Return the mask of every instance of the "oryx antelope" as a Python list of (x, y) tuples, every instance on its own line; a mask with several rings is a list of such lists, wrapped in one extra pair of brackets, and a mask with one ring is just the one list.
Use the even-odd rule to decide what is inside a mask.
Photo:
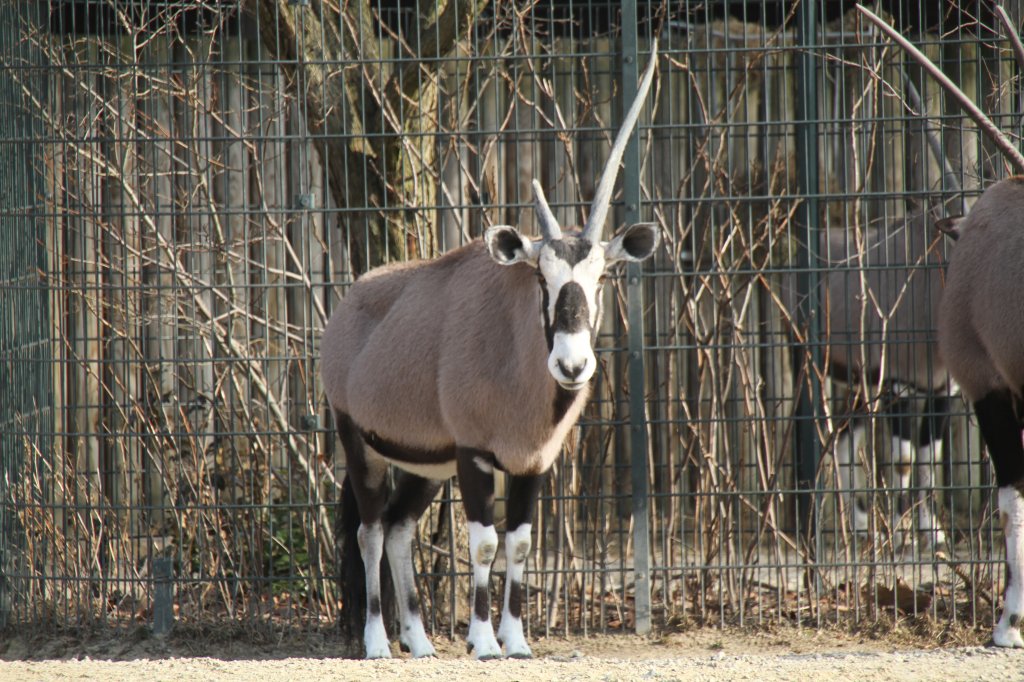
[[(851, 230), (828, 230), (820, 234), (819, 245), (821, 276), (819, 289), (829, 373), (834, 380), (853, 386), (862, 382), (878, 390), (881, 402), (878, 413), (887, 415), (891, 437), (889, 460), (877, 462), (882, 472), (893, 471), (893, 484), (903, 508), (911, 506), (911, 472), (916, 473), (918, 530), (928, 543), (942, 543), (946, 538), (933, 508), (933, 470), (942, 456), (943, 436), (948, 427), (949, 395), (948, 375), (935, 349), (939, 299), (942, 286), (942, 240), (936, 238), (926, 211), (917, 210), (905, 217), (880, 226), (868, 226), (858, 240)], [(855, 469), (862, 467), (857, 453), (874, 451), (865, 445), (870, 431), (864, 405), (858, 404), (848, 427), (841, 432), (834, 446), (840, 489), (854, 531), (868, 531), (870, 518), (856, 489)], [(791, 307), (797, 303), (792, 281), (785, 282)]]
[(957, 239), (949, 261), (939, 312), (938, 342), (942, 356), (965, 397), (971, 402), (995, 472), (1000, 518), (1006, 542), (1007, 575), (1003, 612), (992, 633), (996, 646), (1024, 647), (1020, 626), (1024, 612), (1024, 465), (1022, 430), (1024, 426), (1024, 177), (1011, 177), (992, 186), (981, 195), (965, 217), (943, 220), (939, 226)]
[[(348, 463), (343, 495), (354, 496), (359, 517), (357, 537), (366, 577), (365, 655), (369, 658), (389, 657), (390, 649), (381, 611), (380, 561), (386, 551), (397, 593), (402, 645), (417, 657), (435, 654), (419, 615), (411, 548), (416, 523), (445, 480), (456, 474), (467, 517), (473, 581), (473, 599), (467, 644), (478, 659), (502, 656), (530, 657), (521, 617), (523, 568), (531, 546), (531, 522), (541, 484), (586, 401), (597, 364), (593, 348), (601, 314), (601, 288), (606, 271), (617, 262), (646, 260), (654, 252), (660, 237), (654, 224), (634, 224), (606, 242), (601, 237), (621, 159), (651, 85), (656, 58), (653, 52), (636, 97), (625, 116), (596, 189), (588, 219), (582, 230), (562, 231), (536, 179), (532, 183), (541, 238), (528, 238), (510, 226), (491, 227), (482, 238), (431, 261), (396, 264), (376, 269), (355, 282), (327, 324), (322, 341), (322, 375)], [(496, 637), (490, 618), (489, 574), (499, 543), (493, 520), (494, 474), (497, 469), (509, 475), (505, 551), (507, 566), (503, 607)], [(385, 481), (389, 464), (398, 467), (394, 490), (389, 497)]]

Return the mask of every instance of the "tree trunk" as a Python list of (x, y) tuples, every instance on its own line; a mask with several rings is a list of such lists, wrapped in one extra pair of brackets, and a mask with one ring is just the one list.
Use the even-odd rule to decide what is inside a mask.
[[(318, 149), (328, 170), (329, 188), (337, 207), (366, 210), (344, 213), (352, 238), (351, 256), (355, 273), (361, 273), (377, 265), (415, 255), (431, 256), (436, 248), (437, 145), (432, 136), (440, 127), (438, 58), (450, 53), (488, 1), (442, 2), (424, 0), (417, 15), (421, 26), (411, 28), (402, 44), (380, 36), (369, 0), (342, 3), (340, 15), (325, 3), (315, 0), (306, 6), (267, 0), (258, 0), (258, 20), (263, 43), (276, 60), (299, 65), (290, 70), (288, 82), (302, 97), (309, 131), (323, 140)], [(409, 59), (399, 66), (379, 61), (386, 51)]]

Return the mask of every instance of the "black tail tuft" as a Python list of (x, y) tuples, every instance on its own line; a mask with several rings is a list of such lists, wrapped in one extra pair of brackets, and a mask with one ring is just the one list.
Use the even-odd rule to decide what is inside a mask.
[(348, 638), (361, 640), (365, 624), (366, 606), (366, 576), (358, 542), (358, 531), (361, 521), (355, 494), (350, 480), (347, 475), (343, 482), (336, 530), (339, 553), (337, 560), (339, 584), (339, 591), (341, 602), (339, 623), (342, 634)]

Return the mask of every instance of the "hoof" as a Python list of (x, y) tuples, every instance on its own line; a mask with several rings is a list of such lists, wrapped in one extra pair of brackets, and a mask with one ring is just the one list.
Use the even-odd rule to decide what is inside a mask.
[(479, 661), (486, 661), (501, 660), (503, 657), (501, 653), (489, 653), (481, 655), (474, 657)]
[(1024, 648), (1024, 641), (1019, 630), (1012, 628), (997, 628), (993, 633), (993, 639), (992, 641), (995, 646), (1006, 648)]
[(479, 648), (475, 647), (473, 643), (467, 641), (467, 654), (473, 654), (477, 660), (483, 661), (500, 659), (503, 657), (500, 648), (495, 641), (493, 646), (483, 647)]
[(365, 659), (370, 660), (387, 659), (391, 658), (391, 653), (389, 648), (376, 648), (372, 649), (367, 649)]
[(400, 648), (402, 652), (410, 654), (414, 658), (436, 658), (436, 651), (432, 645), (428, 643), (424, 646), (420, 646), (413, 648), (404, 642), (400, 642)]

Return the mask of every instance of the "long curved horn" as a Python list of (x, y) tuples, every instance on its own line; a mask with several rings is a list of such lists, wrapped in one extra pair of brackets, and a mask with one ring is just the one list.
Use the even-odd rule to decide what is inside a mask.
[(544, 241), (558, 240), (563, 236), (559, 225), (547, 201), (541, 186), (538, 180), (534, 179), (532, 184), (535, 201), (535, 208), (539, 223), (540, 232)]
[(640, 82), (636, 96), (618, 132), (596, 191), (589, 216), (581, 236), (593, 242), (599, 239), (606, 219), (621, 160), (650, 88), (657, 59), (657, 40), (652, 43), (651, 58)]

